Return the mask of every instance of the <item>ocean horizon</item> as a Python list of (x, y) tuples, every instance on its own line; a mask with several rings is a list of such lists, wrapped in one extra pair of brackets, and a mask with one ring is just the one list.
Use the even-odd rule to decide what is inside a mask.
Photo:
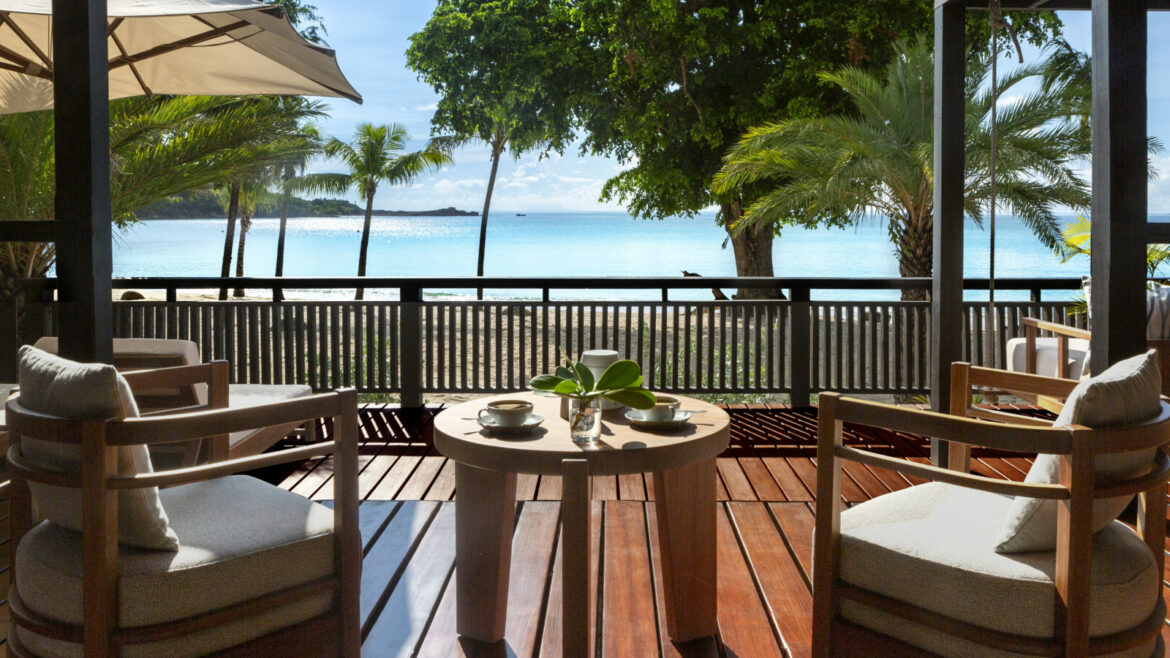
[[(496, 213), (489, 216), (484, 275), (498, 277), (632, 276), (680, 276), (683, 270), (707, 276), (735, 276), (734, 258), (725, 234), (709, 212), (692, 218), (637, 220), (622, 212)], [(475, 276), (480, 217), (403, 217), (373, 217), (367, 274), (371, 276)], [(114, 277), (202, 277), (219, 275), (224, 245), (225, 218), (144, 220), (114, 234)], [(784, 228), (772, 247), (776, 277), (898, 277), (897, 262), (885, 222), (874, 219), (846, 229)], [(290, 218), (286, 237), (285, 276), (351, 276), (356, 274), (362, 216)], [(1081, 257), (1064, 264), (1015, 217), (997, 217), (996, 278), (1031, 277), (1078, 277), (1089, 272), (1089, 259)], [(245, 276), (273, 276), (279, 219), (254, 219), (246, 239)], [(988, 233), (968, 219), (965, 228), (965, 277), (988, 276)], [(552, 299), (659, 300), (659, 291), (600, 290), (553, 291)], [(813, 292), (813, 299), (838, 300), (898, 299), (898, 291), (821, 290)], [(351, 290), (287, 290), (288, 298), (348, 298)], [(485, 290), (488, 299), (539, 299), (540, 290)], [(426, 290), (427, 299), (474, 299), (475, 289)], [(709, 289), (671, 291), (673, 299), (711, 299)], [(367, 289), (367, 299), (397, 298), (397, 290)], [(1028, 291), (997, 291), (997, 300), (1024, 300)], [(1045, 299), (1071, 299), (1074, 291), (1047, 291)], [(986, 299), (987, 292), (968, 291), (967, 299)], [(1158, 215), (1150, 219), (1170, 222), (1170, 215)]]

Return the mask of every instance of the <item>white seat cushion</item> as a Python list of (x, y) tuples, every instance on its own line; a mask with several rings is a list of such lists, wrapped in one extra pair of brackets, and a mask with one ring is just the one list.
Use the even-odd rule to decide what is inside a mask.
[[(173, 554), (122, 547), (119, 553), (120, 581), (120, 626), (129, 627), (171, 621), (233, 604), (243, 600), (328, 576), (333, 572), (333, 512), (323, 506), (250, 477), (235, 476), (162, 490), (161, 497), (171, 515), (171, 525), (180, 538), (181, 548)], [(17, 588), (24, 602), (32, 611), (66, 622), (82, 622), (82, 555), (80, 534), (44, 522), (29, 532), (19, 546), (16, 559)], [(197, 655), (241, 643), (321, 614), (331, 606), (328, 594), (312, 600), (277, 609), (258, 617), (168, 641), (136, 647), (123, 655)], [(36, 652), (51, 655), (81, 656), (80, 646), (43, 638), (21, 630), (18, 638)]]
[[(1057, 365), (1057, 349), (1058, 339), (1054, 337), (1037, 337), (1036, 342), (1036, 374), (1048, 376), (1058, 376)], [(1083, 339), (1069, 338), (1068, 355), (1070, 363), (1069, 379), (1080, 379), (1086, 362), (1089, 349), (1089, 341)], [(1007, 369), (1016, 372), (1026, 372), (1026, 338), (1012, 338), (1006, 342)]]
[[(878, 497), (841, 513), (840, 577), (843, 581), (914, 605), (936, 613), (996, 631), (1041, 638), (1053, 637), (1055, 552), (1004, 555), (994, 551), (998, 534), (1011, 498), (938, 483), (928, 483)], [(1155, 608), (1161, 579), (1150, 551), (1131, 529), (1116, 521), (1093, 537), (1090, 635), (1099, 636), (1130, 629), (1148, 618)], [(841, 614), (850, 621), (949, 657), (998, 655), (950, 637), (940, 638), (928, 629), (844, 600)], [(1150, 656), (1153, 644), (1134, 652), (1119, 655)]]

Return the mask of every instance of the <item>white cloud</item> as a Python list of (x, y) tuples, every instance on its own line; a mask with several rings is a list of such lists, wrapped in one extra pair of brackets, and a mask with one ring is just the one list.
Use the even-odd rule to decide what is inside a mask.
[(416, 105), (414, 108), (415, 111), (427, 111), (434, 112), (437, 108), (437, 103), (432, 102), (427, 104), (421, 105)]

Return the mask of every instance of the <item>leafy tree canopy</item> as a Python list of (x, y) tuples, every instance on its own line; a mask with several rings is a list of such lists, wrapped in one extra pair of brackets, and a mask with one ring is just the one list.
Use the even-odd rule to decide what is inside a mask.
[[(592, 91), (579, 99), (589, 152), (618, 157), (628, 168), (605, 184), (602, 199), (621, 201), (635, 215), (648, 218), (692, 214), (716, 201), (708, 188), (726, 150), (751, 126), (788, 118), (809, 117), (849, 110), (842, 90), (821, 83), (818, 73), (848, 65), (867, 69), (883, 67), (893, 56), (893, 45), (900, 37), (933, 33), (932, 3), (915, 0), (892, 0), (876, 3), (787, 0), (775, 3), (752, 0), (579, 0), (571, 11), (575, 22), (605, 60)], [(1060, 34), (1060, 23), (1053, 13), (1021, 12), (1010, 16), (1023, 40), (1040, 44)], [(968, 33), (970, 44), (987, 44), (987, 15), (971, 11)]]
[(451, 134), (464, 139), (478, 139), (493, 144), (506, 142), (514, 156), (536, 147), (559, 152), (573, 139), (572, 86), (588, 69), (580, 66), (581, 57), (591, 54), (568, 20), (567, 7), (555, 0), (441, 0), (424, 28), (412, 36), (406, 62), (441, 96), (432, 120), (435, 132)]

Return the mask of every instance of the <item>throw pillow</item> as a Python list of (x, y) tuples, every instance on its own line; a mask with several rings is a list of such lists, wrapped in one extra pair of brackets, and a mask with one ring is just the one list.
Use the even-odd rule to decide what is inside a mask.
[[(1160, 413), (1161, 380), (1155, 350), (1118, 362), (1099, 375), (1080, 382), (1069, 396), (1053, 426), (1083, 425), (1090, 427), (1103, 427), (1144, 422)], [(996, 552), (1011, 553), (1050, 550), (1055, 549), (1058, 501), (1017, 496), (1008, 509)], [(1097, 456), (1095, 463), (1095, 477), (1104, 480), (1122, 479), (1144, 474), (1152, 466), (1155, 454), (1154, 449)], [(1093, 533), (1106, 527), (1124, 510), (1132, 496), (1094, 500)], [(1059, 455), (1042, 454), (1038, 455), (1024, 482), (1029, 483), (1059, 483)]]
[[(132, 418), (138, 416), (138, 409), (128, 384), (112, 365), (76, 363), (29, 346), (23, 346), (19, 353), (20, 403), (29, 410), (67, 418)], [(179, 543), (160, 501), (157, 487), (123, 490), (119, 492), (119, 541), (127, 545), (160, 550), (178, 550)], [(36, 508), (42, 517), (58, 525), (78, 531), (82, 531), (82, 501), (79, 489), (30, 482), (30, 491)], [(31, 464), (56, 470), (77, 472), (81, 467), (82, 457), (80, 445), (21, 438), (21, 452)], [(146, 445), (118, 447), (118, 471), (124, 476), (154, 471)]]

